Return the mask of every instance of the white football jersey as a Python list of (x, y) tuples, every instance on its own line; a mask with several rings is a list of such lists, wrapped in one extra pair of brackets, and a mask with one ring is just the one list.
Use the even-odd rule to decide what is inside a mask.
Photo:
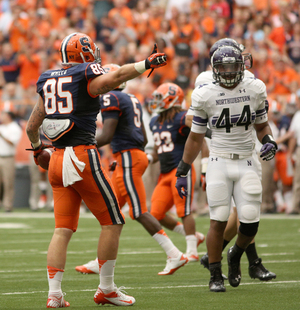
[[(205, 71), (199, 74), (195, 82), (195, 88), (200, 85), (202, 85), (210, 83), (216, 81), (213, 79), (213, 75), (211, 70), (207, 71)], [(244, 79), (247, 78), (255, 78), (254, 74), (247, 70), (245, 70), (244, 73)], [(187, 115), (193, 115), (193, 110), (192, 106), (188, 109)]]
[(207, 123), (212, 131), (212, 138), (210, 148), (211, 153), (228, 154), (233, 153), (243, 155), (251, 154), (255, 144), (255, 140), (252, 131), (254, 123), (258, 124), (266, 122), (268, 120), (265, 108), (265, 101), (267, 97), (265, 84), (260, 79), (247, 78), (242, 81), (233, 89), (226, 89), (218, 84), (212, 83), (198, 86), (192, 94), (193, 121), (191, 131), (197, 133), (205, 134), (207, 127)]

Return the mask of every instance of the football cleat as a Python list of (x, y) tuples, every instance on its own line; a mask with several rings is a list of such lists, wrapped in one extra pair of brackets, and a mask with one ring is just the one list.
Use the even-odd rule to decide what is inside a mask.
[(238, 262), (233, 262), (232, 259), (234, 255), (232, 253), (233, 246), (228, 250), (227, 254), (228, 268), (228, 278), (229, 282), (232, 287), (236, 287), (239, 286), (241, 280), (241, 276), (240, 261)]
[(158, 275), (170, 275), (172, 274), (181, 267), (182, 267), (188, 262), (188, 258), (186, 257), (183, 254), (177, 258), (169, 258), (168, 257), (166, 266), (164, 270), (158, 273)]
[(185, 257), (187, 257), (189, 263), (192, 262), (198, 262), (199, 260), (199, 256), (194, 254), (185, 254)]
[(98, 288), (94, 296), (94, 299), (95, 303), (99, 305), (110, 304), (118, 306), (130, 306), (134, 304), (135, 302), (135, 298), (125, 294), (127, 294), (124, 290), (123, 291), (124, 287), (120, 287), (120, 288), (115, 287), (115, 290), (107, 294), (105, 294), (98, 286)]
[(218, 265), (220, 266), (214, 266), (214, 268), (210, 268), (211, 277), (209, 283), (209, 287), (210, 291), (215, 292), (225, 292), (226, 290), (225, 286), (224, 285), (224, 279), (222, 275), (221, 264)]
[(75, 269), (77, 271), (84, 274), (99, 274), (99, 268), (98, 259), (96, 259), (89, 262), (88, 263), (81, 266), (76, 266)]
[[(200, 260), (200, 264), (204, 266), (204, 268), (208, 269), (209, 271), (209, 262), (208, 255), (207, 253), (203, 255)], [(224, 280), (228, 280), (227, 276), (223, 274), (222, 275), (222, 276)]]
[(47, 304), (47, 308), (59, 308), (68, 307), (70, 306), (69, 302), (65, 301), (62, 294), (60, 297), (54, 296), (49, 295), (48, 297)]
[(197, 247), (202, 243), (205, 241), (205, 235), (199, 232), (197, 232), (195, 233), (197, 240)]
[(268, 281), (276, 278), (276, 274), (267, 270), (263, 265), (261, 262), (262, 261), (261, 258), (257, 258), (249, 267), (249, 275), (252, 279), (256, 279), (257, 278), (262, 281)]

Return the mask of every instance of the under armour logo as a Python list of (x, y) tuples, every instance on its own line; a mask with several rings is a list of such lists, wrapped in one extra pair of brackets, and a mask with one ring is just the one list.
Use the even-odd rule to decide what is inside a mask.
[(211, 158), (211, 161), (215, 161), (213, 160), (218, 161), (218, 158)]
[(248, 166), (252, 166), (252, 164), (251, 160), (247, 160), (247, 162)]

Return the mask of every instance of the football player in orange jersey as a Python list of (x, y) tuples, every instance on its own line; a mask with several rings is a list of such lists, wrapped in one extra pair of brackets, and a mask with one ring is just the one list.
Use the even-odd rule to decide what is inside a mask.
[(62, 63), (62, 69), (45, 71), (39, 78), (37, 85), (37, 91), (40, 95), (37, 103), (32, 112), (26, 128), (36, 163), (39, 154), (46, 146), (39, 140), (39, 128), (41, 124), (46, 137), (52, 141), (55, 151), (51, 157), (49, 167), (49, 180), (53, 190), (55, 225), (55, 230), (48, 249), (47, 260), (47, 265), (49, 289), (47, 304), (47, 308), (62, 308), (70, 305), (63, 297), (61, 286), (66, 260), (68, 244), (78, 225), (80, 204), (83, 199), (87, 206), (97, 219), (102, 227), (98, 245), (98, 260), (100, 271), (100, 283), (94, 297), (95, 303), (127, 306), (135, 303), (134, 297), (125, 294), (114, 284), (114, 271), (118, 249), (120, 233), (125, 222), (110, 180), (103, 169), (95, 138), (96, 124), (96, 118), (100, 108), (99, 103), (99, 94), (103, 94), (115, 88), (122, 83), (138, 76), (147, 70), (160, 67), (166, 65), (166, 56), (162, 53), (157, 53), (156, 45), (151, 55), (146, 60), (131, 64), (126, 64), (115, 71), (105, 74), (100, 62), (100, 51), (88, 35), (80, 33), (72, 33), (63, 39), (60, 48), (60, 52)]

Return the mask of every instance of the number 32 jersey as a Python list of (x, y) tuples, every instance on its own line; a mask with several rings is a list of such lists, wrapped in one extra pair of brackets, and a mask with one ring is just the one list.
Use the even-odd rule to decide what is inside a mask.
[(255, 142), (254, 137), (252, 133), (253, 125), (263, 123), (268, 120), (265, 108), (265, 101), (267, 97), (265, 84), (261, 80), (253, 78), (246, 78), (233, 89), (227, 89), (215, 83), (211, 83), (206, 85), (195, 88), (192, 94), (192, 106), (194, 110), (194, 116), (191, 131), (197, 133), (206, 133), (207, 123), (212, 131), (212, 137), (210, 149), (211, 153), (234, 153), (242, 155), (250, 154), (254, 148)]

